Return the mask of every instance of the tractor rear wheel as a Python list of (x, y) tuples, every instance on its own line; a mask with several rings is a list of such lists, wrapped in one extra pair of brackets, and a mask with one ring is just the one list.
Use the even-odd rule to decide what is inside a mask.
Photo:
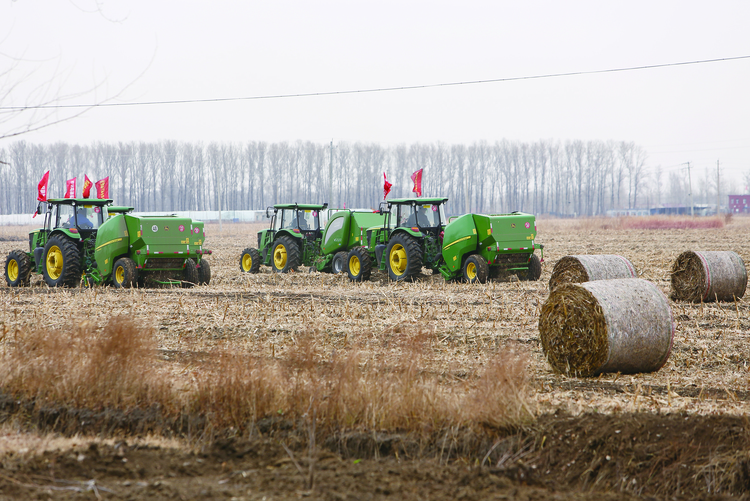
[(524, 277), (521, 278), (524, 280), (533, 281), (537, 281), (541, 276), (542, 269), (541, 262), (539, 258), (536, 254), (532, 254), (529, 261), (528, 265), (528, 269)]
[(300, 249), (298, 244), (291, 237), (284, 235), (274, 242), (272, 249), (272, 256), (271, 263), (273, 271), (279, 273), (286, 273), (291, 270), (295, 271), (301, 263)]
[(198, 263), (198, 281), (199, 285), (207, 285), (210, 283), (211, 275), (211, 271), (209, 262), (205, 259), (201, 258)]
[(12, 250), (9, 254), (6, 260), (5, 269), (5, 279), (9, 287), (28, 286), (29, 284), (29, 277), (31, 269), (31, 261), (27, 254), (21, 250)]
[(130, 258), (125, 257), (117, 260), (115, 263), (113, 268), (112, 281), (115, 288), (130, 288), (136, 286), (138, 283), (138, 271), (136, 267), (136, 263)]
[(80, 283), (81, 277), (81, 272), (80, 253), (76, 244), (68, 238), (60, 235), (55, 235), (49, 239), (43, 250), (43, 256), (42, 271), (45, 282), (51, 287), (60, 287), (64, 286), (75, 287)]
[(348, 255), (346, 251), (340, 251), (334, 255), (331, 266), (331, 270), (333, 274), (338, 274), (345, 270), (345, 268), (347, 261)]
[(191, 259), (187, 259), (185, 265), (183, 272), (183, 276), (182, 285), (183, 288), (189, 288), (199, 283), (199, 276), (197, 267), (195, 262)]
[(387, 268), (390, 279), (396, 281), (402, 281), (411, 279), (421, 272), (423, 258), (422, 251), (418, 242), (409, 235), (401, 233), (390, 239), (386, 250)]
[(246, 248), (242, 253), (240, 259), (240, 267), (241, 271), (245, 272), (254, 273), (258, 273), (260, 269), (261, 261), (260, 254), (258, 250), (254, 248)]
[(472, 254), (466, 259), (462, 268), (463, 276), (464, 281), (470, 283), (486, 283), (489, 275), (489, 267), (487, 261), (479, 254)]
[(364, 247), (359, 246), (354, 248), (348, 253), (347, 268), (347, 272), (350, 280), (356, 282), (364, 282), (370, 280), (372, 264), (370, 255)]

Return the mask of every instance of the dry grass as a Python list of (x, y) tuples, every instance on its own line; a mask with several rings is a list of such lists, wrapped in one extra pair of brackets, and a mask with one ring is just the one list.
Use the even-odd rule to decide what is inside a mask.
[(422, 331), (403, 333), (394, 343), (392, 355), (385, 355), (357, 345), (345, 346), (329, 355), (320, 344), (317, 332), (301, 332), (282, 356), (258, 356), (259, 346), (249, 352), (225, 346), (215, 348), (188, 363), (183, 370), (170, 373), (156, 351), (153, 333), (123, 318), (114, 318), (100, 329), (90, 323), (51, 330), (42, 329), (20, 330), (6, 346), (0, 364), (1, 389), (19, 399), (34, 402), (37, 409), (54, 407), (122, 411), (158, 409), (166, 422), (178, 416), (204, 416), (206, 428), (213, 432), (229, 429), (251, 433), (257, 421), (280, 418), (293, 422), (315, 418), (324, 434), (353, 430), (401, 431), (431, 434), (448, 427), (508, 429), (529, 423), (533, 416), (525, 357), (514, 351), (495, 353), (486, 369), (464, 380), (446, 382), (443, 376), (425, 370), (434, 337)]

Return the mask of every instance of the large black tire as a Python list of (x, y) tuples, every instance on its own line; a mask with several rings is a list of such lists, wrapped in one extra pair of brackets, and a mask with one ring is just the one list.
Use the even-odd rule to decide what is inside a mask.
[(191, 259), (187, 259), (185, 265), (183, 272), (183, 276), (182, 285), (183, 288), (189, 288), (199, 283), (199, 278), (198, 269), (195, 262)]
[(131, 288), (138, 285), (138, 271), (136, 267), (136, 264), (131, 258), (124, 257), (117, 260), (114, 265), (112, 275), (112, 282), (115, 288)]
[(391, 238), (388, 244), (384, 258), (386, 259), (386, 267), (391, 280), (398, 281), (411, 280), (421, 272), (423, 260), (422, 251), (418, 242), (409, 235), (401, 233)]
[(301, 263), (300, 247), (298, 243), (294, 241), (291, 237), (284, 235), (279, 238), (273, 243), (272, 247), (271, 266), (273, 271), (279, 273), (286, 273), (291, 270), (296, 271)]
[(529, 263), (528, 262), (529, 267), (525, 275), (520, 279), (531, 281), (537, 281), (541, 276), (542, 269), (541, 262), (539, 258), (536, 254), (532, 254)]
[(472, 254), (465, 260), (462, 268), (463, 278), (464, 281), (470, 283), (486, 283), (489, 275), (489, 267), (487, 261), (479, 254)]
[(246, 248), (242, 253), (241, 257), (239, 262), (241, 271), (249, 273), (259, 273), (260, 270), (261, 260), (260, 254), (258, 250), (254, 248)]
[(5, 279), (9, 287), (28, 286), (29, 284), (29, 278), (31, 270), (31, 261), (27, 254), (21, 250), (12, 250), (6, 258), (5, 271)]
[(211, 278), (211, 271), (209, 262), (205, 259), (201, 258), (198, 263), (198, 281), (199, 285), (209, 285)]
[(370, 255), (364, 247), (360, 246), (353, 248), (348, 254), (346, 263), (348, 263), (346, 267), (349, 279), (354, 282), (364, 282), (370, 280), (372, 264)]
[(334, 274), (338, 274), (345, 270), (347, 265), (348, 255), (347, 251), (340, 251), (334, 255), (331, 265), (331, 272)]
[(46, 283), (51, 287), (60, 287), (64, 286), (75, 287), (79, 285), (81, 280), (81, 266), (80, 253), (76, 243), (64, 236), (60, 235), (55, 235), (49, 239), (43, 250), (42, 274)]

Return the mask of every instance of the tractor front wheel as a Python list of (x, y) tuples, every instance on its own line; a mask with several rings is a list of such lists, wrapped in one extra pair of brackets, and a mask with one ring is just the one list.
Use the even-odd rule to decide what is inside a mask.
[(21, 250), (12, 250), (9, 254), (6, 260), (5, 271), (5, 279), (9, 287), (27, 286), (29, 283), (29, 277), (31, 269), (31, 261), (27, 254)]
[(205, 259), (201, 258), (198, 263), (198, 281), (199, 285), (207, 285), (210, 283), (211, 275), (211, 271), (209, 262)]
[(532, 281), (537, 281), (541, 276), (542, 269), (541, 262), (539, 258), (536, 254), (532, 254), (529, 261), (528, 265), (528, 269), (524, 278), (525, 280)]
[(364, 247), (360, 246), (353, 248), (348, 254), (347, 267), (347, 271), (349, 279), (354, 282), (364, 282), (370, 279), (372, 266), (371, 261), (371, 256)]
[(487, 262), (484, 257), (478, 254), (471, 254), (465, 261), (462, 269), (464, 281), (470, 283), (486, 283), (489, 275), (489, 267)]
[(129, 258), (125, 257), (117, 260), (114, 265), (112, 277), (112, 281), (115, 288), (130, 288), (136, 286), (138, 283), (138, 273), (135, 262)]
[(338, 274), (345, 270), (348, 255), (346, 251), (340, 251), (334, 255), (331, 266), (331, 270), (333, 274)]
[(187, 259), (185, 263), (185, 267), (183, 272), (182, 288), (189, 288), (199, 283), (199, 276), (198, 269), (194, 260), (192, 259)]
[(295, 271), (301, 263), (300, 249), (298, 244), (290, 237), (285, 235), (276, 240), (272, 247), (272, 256), (271, 263), (273, 271), (279, 273), (286, 273), (291, 270)]
[(389, 242), (386, 250), (387, 268), (390, 279), (396, 281), (402, 281), (411, 279), (420, 273), (422, 266), (423, 258), (421, 249), (419, 244), (415, 239), (408, 235), (402, 233), (395, 236)]
[(258, 273), (260, 269), (261, 261), (260, 254), (258, 250), (254, 248), (246, 248), (242, 253), (240, 259), (240, 268), (242, 272), (251, 273)]
[(66, 237), (59, 235), (55, 235), (49, 239), (43, 250), (43, 256), (42, 271), (45, 282), (51, 287), (60, 287), (64, 286), (75, 287), (80, 283), (81, 277), (81, 272), (80, 253), (76, 244)]

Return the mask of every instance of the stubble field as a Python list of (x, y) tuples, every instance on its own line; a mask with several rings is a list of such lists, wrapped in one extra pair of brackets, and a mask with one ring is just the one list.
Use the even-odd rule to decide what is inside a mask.
[[(670, 264), (683, 250), (734, 250), (750, 264), (750, 221), (736, 217), (721, 228), (638, 230), (605, 220), (539, 220), (539, 242), (545, 245), (543, 272), (539, 282), (509, 281), (476, 285), (448, 283), (428, 273), (415, 283), (393, 285), (378, 273), (366, 284), (350, 284), (344, 276), (302, 272), (276, 276), (266, 268), (258, 275), (240, 274), (238, 260), (242, 249), (255, 244), (255, 225), (208, 225), (206, 245), (211, 248), (212, 284), (190, 289), (99, 289), (51, 290), (36, 276), (28, 289), (0, 288), (0, 364), (0, 497), (108, 498), (190, 498), (287, 499), (309, 496), (318, 499), (617, 499), (640, 496), (689, 499), (718, 495), (741, 496), (750, 490), (750, 390), (748, 383), (750, 312), (747, 297), (734, 303), (685, 304), (670, 301), (677, 327), (671, 357), (659, 373), (572, 378), (553, 372), (542, 353), (537, 324), (554, 263), (566, 254), (621, 254), (668, 296)], [(0, 228), (0, 254), (26, 247), (28, 228)]]

